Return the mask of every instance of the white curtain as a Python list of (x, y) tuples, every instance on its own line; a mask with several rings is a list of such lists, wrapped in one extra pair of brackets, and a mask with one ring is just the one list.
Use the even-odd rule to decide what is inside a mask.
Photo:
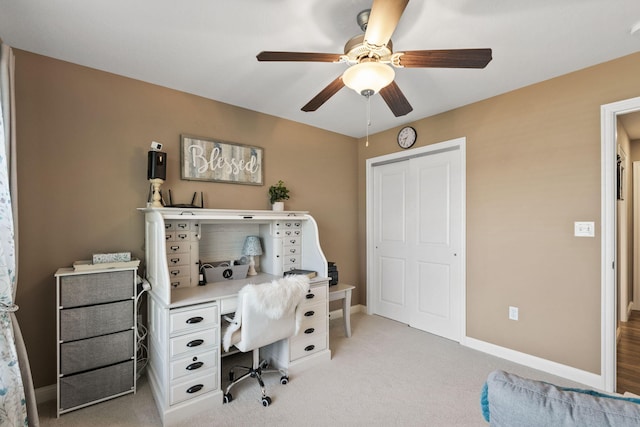
[(38, 426), (39, 423), (29, 364), (15, 312), (19, 308), (14, 304), (17, 288), (17, 192), (15, 144), (14, 58), (12, 49), (0, 41), (0, 426)]

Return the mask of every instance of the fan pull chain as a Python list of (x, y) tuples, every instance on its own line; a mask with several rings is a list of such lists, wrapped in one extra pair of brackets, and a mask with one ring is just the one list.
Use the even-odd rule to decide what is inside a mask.
[(366, 133), (366, 147), (370, 146), (369, 145), (369, 141), (368, 139), (369, 133), (369, 128), (371, 124), (370, 115), (370, 100), (371, 98), (369, 94), (367, 97), (366, 95), (367, 101), (367, 105), (366, 112), (367, 116)]

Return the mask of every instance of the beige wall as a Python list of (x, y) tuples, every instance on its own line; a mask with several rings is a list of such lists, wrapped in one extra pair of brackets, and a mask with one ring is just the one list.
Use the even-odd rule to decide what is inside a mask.
[[(321, 244), (327, 258), (337, 263), (341, 280), (357, 284), (357, 149), (355, 139), (168, 89), (17, 50), (16, 54), (19, 209), (19, 263), (18, 316), (28, 349), (36, 388), (55, 383), (55, 283), (53, 275), (57, 269), (101, 251), (132, 251), (135, 257), (144, 258), (143, 215), (135, 210), (147, 201), (146, 159), (151, 140), (162, 142), (168, 155), (168, 177), (163, 189), (171, 189), (176, 202), (189, 202), (194, 191), (203, 192), (206, 208), (268, 209), (267, 187), (279, 179), (283, 179), (292, 193), (286, 205), (289, 210), (308, 210), (318, 222)], [(265, 186), (255, 186), (181, 181), (179, 167), (179, 139), (181, 133), (203, 136), (264, 147)]]
[[(418, 132), (418, 147), (459, 137), (467, 137), (467, 217), (466, 326), (467, 336), (591, 372), (600, 373), (600, 153), (600, 105), (640, 95), (640, 54), (635, 54), (412, 123)], [(397, 151), (396, 128), (369, 137), (369, 148), (359, 141), (359, 201), (360, 275), (365, 278), (365, 159)], [(573, 221), (596, 221), (596, 238), (573, 238)], [(520, 321), (509, 321), (507, 310), (510, 305), (519, 307)], [(408, 99), (429, 95), (408, 93)]]
[[(19, 317), (30, 355), (36, 388), (55, 382), (55, 300), (53, 274), (57, 268), (100, 251), (130, 250), (142, 258), (144, 240), (141, 215), (134, 208), (143, 206), (147, 196), (146, 155), (151, 139), (164, 143), (170, 159), (166, 188), (188, 201), (194, 191), (204, 191), (207, 208), (267, 208), (266, 187), (180, 181), (178, 165), (179, 134), (187, 133), (265, 147), (265, 182), (269, 184), (283, 178), (293, 193), (288, 209), (310, 210), (319, 223), (322, 246), (328, 258), (338, 263), (341, 281), (357, 284), (353, 304), (366, 304), (365, 159), (399, 150), (395, 141), (398, 128), (370, 136), (370, 147), (350, 138), (171, 90), (17, 50), (17, 89), (20, 255)], [(573, 221), (593, 220), (600, 231), (600, 105), (640, 95), (640, 54), (636, 54), (415, 122), (419, 134), (417, 147), (463, 136), (467, 138), (467, 331), (470, 337), (596, 373), (600, 372), (600, 234), (593, 239), (573, 238)], [(507, 319), (508, 305), (520, 307), (518, 323)], [(429, 94), (407, 94), (409, 100)]]

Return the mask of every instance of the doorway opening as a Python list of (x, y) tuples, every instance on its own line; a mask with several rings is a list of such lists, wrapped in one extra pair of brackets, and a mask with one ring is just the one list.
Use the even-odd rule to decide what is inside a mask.
[(628, 271), (618, 271), (621, 267), (618, 251), (618, 204), (620, 192), (619, 182), (620, 170), (618, 162), (618, 119), (628, 114), (640, 112), (640, 97), (603, 105), (601, 109), (601, 218), (602, 223), (601, 274), (601, 367), (603, 387), (605, 391), (616, 392), (616, 355), (618, 316), (619, 310), (627, 310), (627, 307), (620, 307), (619, 292), (617, 287), (620, 282), (618, 278), (619, 273), (628, 276)]

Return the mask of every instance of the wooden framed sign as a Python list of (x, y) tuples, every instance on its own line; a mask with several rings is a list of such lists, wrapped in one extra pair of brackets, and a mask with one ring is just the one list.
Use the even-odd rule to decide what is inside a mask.
[(181, 178), (185, 180), (193, 180), (255, 185), (263, 185), (263, 148), (185, 135), (181, 135)]

